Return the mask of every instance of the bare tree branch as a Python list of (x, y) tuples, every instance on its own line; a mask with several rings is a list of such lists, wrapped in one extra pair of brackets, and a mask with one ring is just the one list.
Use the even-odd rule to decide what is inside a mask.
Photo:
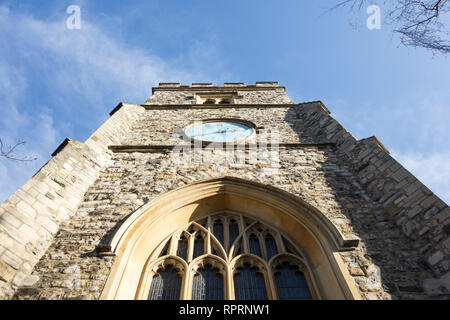
[[(381, 2), (383, 3), (383, 9), (388, 19), (383, 20), (388, 24), (393, 25), (393, 32), (399, 35), (401, 43), (406, 46), (421, 47), (428, 49), (436, 53), (441, 53), (445, 54), (450, 53), (450, 47), (449, 34), (442, 20), (443, 15), (450, 11), (450, 0), (386, 0)], [(360, 11), (365, 5), (369, 5), (374, 1), (362, 0), (345, 0), (339, 2), (329, 10), (334, 10), (343, 7), (347, 7), (352, 11)]]
[(2, 139), (0, 137), (0, 157), (3, 157), (9, 160), (23, 162), (30, 162), (36, 160), (37, 160), (37, 158), (29, 157), (30, 156), (23, 157), (19, 157), (15, 155), (14, 154), (18, 147), (22, 146), (26, 144), (26, 142), (24, 141), (19, 140), (15, 145), (6, 147), (3, 143)]

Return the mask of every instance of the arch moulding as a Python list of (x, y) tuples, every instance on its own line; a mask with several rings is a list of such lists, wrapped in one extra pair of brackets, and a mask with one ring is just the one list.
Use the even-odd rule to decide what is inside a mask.
[(338, 252), (352, 250), (358, 245), (358, 238), (346, 239), (325, 215), (299, 198), (279, 189), (261, 184), (231, 177), (224, 177), (194, 183), (166, 193), (158, 197), (141, 207), (128, 217), (116, 232), (102, 253), (117, 256), (100, 299), (133, 299), (137, 297), (142, 276), (149, 258), (161, 242), (177, 230), (191, 222), (221, 211), (237, 212), (261, 221), (279, 230), (298, 246), (308, 263), (320, 297), (324, 299), (362, 299)]

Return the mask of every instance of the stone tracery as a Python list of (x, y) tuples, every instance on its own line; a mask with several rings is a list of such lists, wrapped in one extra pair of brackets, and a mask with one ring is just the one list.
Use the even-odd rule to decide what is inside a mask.
[[(312, 299), (310, 290), (313, 286), (306, 283), (312, 281), (311, 276), (304, 277), (308, 273), (307, 263), (295, 245), (278, 231), (260, 222), (240, 214), (227, 212), (220, 212), (190, 223), (174, 233), (160, 244), (152, 255), (157, 258), (155, 262), (150, 262), (149, 267), (154, 271), (147, 274), (147, 278), (143, 280), (151, 282), (145, 286), (150, 289), (147, 295), (149, 299), (209, 299)], [(166, 270), (160, 267), (168, 264), (171, 268), (175, 268), (175, 263), (179, 266), (177, 275), (183, 279), (183, 286), (173, 285), (173, 279), (167, 278)], [(162, 283), (166, 280), (173, 292), (167, 293), (167, 287)], [(165, 290), (163, 296), (161, 287)], [(182, 258), (184, 263), (179, 263)], [(290, 248), (289, 253), (286, 247)]]

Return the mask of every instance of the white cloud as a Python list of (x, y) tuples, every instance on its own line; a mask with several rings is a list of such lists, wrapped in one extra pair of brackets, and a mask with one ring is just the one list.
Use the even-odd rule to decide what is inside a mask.
[[(135, 103), (143, 103), (151, 94), (151, 87), (159, 82), (175, 81), (187, 84), (208, 79), (217, 83), (230, 76), (222, 65), (212, 63), (218, 53), (214, 37), (204, 43), (195, 40), (191, 48), (172, 61), (167, 61), (143, 49), (127, 46), (125, 42), (114, 35), (108, 34), (102, 26), (83, 19), (80, 30), (67, 30), (65, 21), (67, 14), (56, 20), (48, 19), (44, 20), (36, 19), (32, 15), (11, 10), (5, 6), (0, 6), (0, 41), (6, 45), (0, 53), (0, 137), (12, 145), (19, 139), (26, 140), (27, 144), (18, 154), (37, 156), (40, 160), (26, 164), (0, 159), (0, 203), (27, 181), (49, 158), (50, 154), (62, 140), (72, 132), (73, 123), (87, 122), (83, 131), (91, 131), (101, 124), (108, 112), (120, 101)], [(197, 61), (195, 56), (201, 56), (202, 64), (189, 62)], [(143, 45), (143, 48), (152, 48), (150, 43)], [(44, 92), (30, 92), (44, 89)], [(87, 137), (91, 132), (83, 132)], [(219, 76), (212, 77), (213, 72)], [(180, 65), (180, 61), (184, 61), (184, 65)]]
[[(35, 19), (29, 15), (14, 13), (3, 7), (0, 11), (0, 27), (11, 35), (10, 41), (16, 41), (16, 47), (23, 49), (23, 57), (45, 65), (50, 58), (52, 65), (57, 64), (61, 69), (55, 70), (47, 70), (43, 77), (52, 77), (54, 88), (64, 92), (80, 92), (90, 101), (102, 102), (101, 97), (108, 93), (114, 92), (127, 97), (146, 99), (150, 93), (151, 87), (161, 81), (184, 81), (188, 83), (199, 79), (210, 78), (207, 73), (201, 70), (216, 68), (212, 64), (204, 65), (217, 53), (214, 38), (205, 43), (193, 40), (192, 45), (178, 61), (188, 58), (183, 62), (196, 60), (203, 62), (195, 70), (187, 71), (186, 65), (181, 68), (172, 68), (172, 63), (138, 48), (129, 47), (121, 41), (104, 32), (101, 27), (84, 20), (80, 30), (70, 30), (66, 28), (65, 20), (55, 21), (45, 21)], [(151, 48), (151, 43), (142, 46), (146, 48)], [(193, 59), (192, 55), (196, 55), (197, 59)]]

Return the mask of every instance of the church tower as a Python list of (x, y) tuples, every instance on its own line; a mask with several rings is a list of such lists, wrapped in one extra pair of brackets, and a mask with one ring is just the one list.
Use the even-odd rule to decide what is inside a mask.
[(194, 83), (188, 86), (177, 83), (161, 83), (153, 89), (152, 95), (143, 105), (121, 103), (110, 113), (110, 117), (85, 143), (67, 138), (54, 152), (50, 161), (0, 207), (0, 299), (191, 299), (196, 300), (265, 299), (448, 299), (450, 295), (450, 208), (394, 159), (376, 137), (357, 140), (336, 121), (321, 101), (294, 103), (277, 82), (258, 82), (254, 85), (230, 82), (218, 87), (208, 83)]

